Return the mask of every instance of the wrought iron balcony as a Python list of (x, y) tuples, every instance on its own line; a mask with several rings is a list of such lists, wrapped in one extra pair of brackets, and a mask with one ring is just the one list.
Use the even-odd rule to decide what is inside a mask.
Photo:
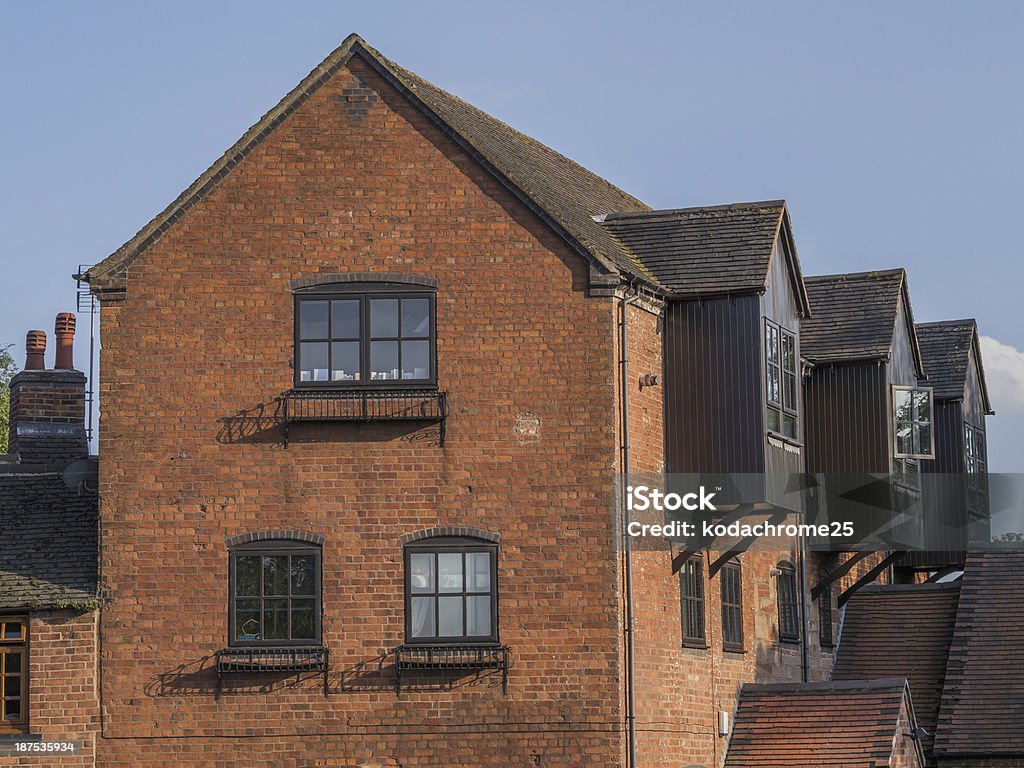
[(507, 694), (510, 652), (508, 646), (454, 645), (404, 645), (396, 649), (396, 673), (398, 694), (401, 690), (403, 672), (418, 671), (466, 671), (497, 670), (502, 673), (502, 690)]
[(215, 652), (216, 671), (218, 676), (218, 687), (222, 685), (224, 673), (296, 673), (311, 672), (323, 674), (325, 696), (328, 692), (329, 648), (318, 647), (244, 647), (223, 649)]
[(356, 389), (296, 388), (285, 394), (284, 401), (285, 444), (287, 447), (289, 424), (299, 422), (349, 422), (362, 423), (378, 421), (410, 421), (435, 422), (440, 424), (440, 445), (444, 445), (447, 411), (446, 392), (420, 389)]

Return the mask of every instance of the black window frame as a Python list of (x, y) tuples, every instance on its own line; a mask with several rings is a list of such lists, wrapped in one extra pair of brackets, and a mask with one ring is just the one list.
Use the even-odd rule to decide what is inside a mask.
[(741, 564), (737, 559), (724, 564), (719, 573), (721, 598), (723, 651), (743, 653), (745, 649), (743, 619), (743, 584)]
[[(500, 646), (498, 562), (499, 550), (497, 543), (466, 537), (433, 537), (408, 543), (403, 548), (404, 635), (406, 646), (426, 645), (433, 646)], [(462, 590), (458, 592), (441, 592), (437, 583), (438, 571), (437, 567), (438, 555), (456, 553), (463, 555), (463, 572)], [(463, 597), (463, 634), (458, 636), (441, 636), (437, 634), (439, 626), (439, 597), (457, 597)], [(490, 613), (491, 633), (487, 635), (466, 635), (467, 609), (467, 598), (485, 596), (491, 596)], [(467, 590), (465, 555), (470, 553), (487, 553), (490, 557), (490, 588), (487, 592)], [(413, 637), (413, 616), (412, 601), (414, 597), (432, 597), (434, 601), (434, 637)], [(433, 592), (412, 592), (412, 556), (416, 554), (434, 554), (434, 582)]]
[[(930, 387), (899, 385), (892, 385), (892, 404), (891, 413), (893, 458), (898, 459), (935, 459), (935, 451), (934, 390)], [(898, 393), (911, 392), (911, 409), (917, 395), (926, 393), (928, 400), (928, 419), (915, 418), (912, 412), (910, 418), (900, 418)], [(900, 437), (901, 425), (908, 425), (911, 431), (911, 451), (900, 451)], [(927, 449), (926, 451), (922, 435), (923, 428), (927, 429)], [(916, 446), (922, 450), (913, 450)]]
[(830, 585), (818, 596), (818, 615), (819, 619), (818, 636), (820, 648), (834, 648), (833, 619), (833, 612), (832, 605), (833, 591)]
[[(294, 293), (293, 323), (293, 380), (295, 388), (316, 389), (370, 390), (377, 389), (436, 389), (438, 385), (437, 356), (436, 290), (426, 287), (382, 282), (378, 283), (352, 283), (316, 286), (299, 290)], [(376, 337), (371, 334), (370, 315), (372, 299), (426, 299), (429, 303), (430, 330), (427, 338), (419, 337), (403, 337), (401, 326), (397, 337)], [(332, 371), (331, 360), (333, 342), (358, 341), (360, 350), (360, 381), (301, 381), (301, 343), (326, 343), (328, 348), (328, 377)], [(370, 371), (370, 350), (372, 341), (398, 341), (398, 370), (401, 377), (401, 343), (403, 339), (411, 341), (429, 341), (428, 360), (431, 374), (425, 379), (369, 379)], [(333, 300), (360, 300), (360, 331), (358, 339), (347, 337), (332, 337), (331, 304)], [(324, 338), (317, 337), (303, 338), (301, 334), (300, 312), (303, 301), (328, 301), (328, 336)], [(401, 307), (398, 318), (401, 324)]]
[(704, 558), (698, 554), (692, 556), (685, 561), (679, 571), (682, 646), (702, 649), (707, 647), (706, 630), (706, 594), (704, 574)]
[[(6, 615), (0, 615), (0, 733), (22, 733), (28, 729), (29, 717), (29, 617), (24, 615)], [(6, 720), (7, 701), (17, 700), (19, 705), (19, 718), (15, 720)], [(20, 664), (17, 672), (8, 671), (7, 655), (20, 654)], [(17, 696), (8, 695), (8, 681), (15, 677), (19, 679), (19, 691)], [(21, 625), (18, 637), (7, 637), (9, 625)]]
[[(234, 648), (257, 647), (322, 647), (323, 604), (322, 547), (316, 544), (286, 539), (267, 539), (236, 545), (229, 550), (228, 646)], [(267, 598), (263, 588), (264, 571), (262, 563), (262, 557), (299, 556), (313, 556), (315, 581), (313, 595), (292, 595), (290, 575), (288, 589), (289, 635), (291, 635), (291, 601), (293, 597), (300, 599), (314, 598), (314, 638), (282, 639), (239, 639), (236, 623), (236, 592), (237, 559), (241, 556), (261, 556), (260, 580), (261, 628), (263, 612), (262, 601)], [(271, 595), (277, 598), (282, 596)]]
[[(775, 434), (790, 440), (796, 440), (799, 435), (799, 411), (800, 399), (799, 354), (798, 338), (795, 332), (765, 317), (763, 352), (765, 364), (764, 386), (765, 390), (765, 426), (768, 433)], [(774, 335), (777, 339), (777, 360), (773, 362), (771, 351), (771, 341)], [(778, 399), (772, 399), (773, 378), (777, 378)], [(786, 346), (787, 340), (791, 346), (789, 367), (786, 360)], [(771, 426), (772, 413), (778, 416), (778, 428)], [(791, 391), (787, 384), (788, 379), (792, 381)]]
[(779, 563), (777, 567), (776, 586), (778, 629), (779, 641), (792, 643), (799, 642), (801, 636), (799, 599), (796, 578), (796, 569), (790, 563)]
[(966, 505), (968, 513), (976, 517), (988, 517), (988, 489), (987, 450), (985, 430), (965, 421), (964, 423), (965, 439), (964, 445), (966, 478)]

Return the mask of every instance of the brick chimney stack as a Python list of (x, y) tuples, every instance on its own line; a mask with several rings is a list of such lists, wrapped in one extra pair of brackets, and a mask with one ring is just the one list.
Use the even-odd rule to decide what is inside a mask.
[(75, 328), (75, 315), (61, 312), (56, 321), (56, 368), (49, 370), (45, 369), (46, 334), (41, 331), (30, 331), (26, 338), (26, 369), (15, 375), (10, 382), (10, 414), (9, 453), (18, 456), (20, 463), (64, 465), (89, 455), (85, 427), (85, 402), (86, 376), (73, 368), (73, 340)]

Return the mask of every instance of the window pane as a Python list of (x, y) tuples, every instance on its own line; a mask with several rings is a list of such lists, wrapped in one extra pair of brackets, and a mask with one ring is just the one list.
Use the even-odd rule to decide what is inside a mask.
[(384, 380), (397, 379), (399, 374), (398, 365), (398, 341), (372, 341), (371, 346), (371, 380)]
[(430, 341), (402, 341), (402, 379), (430, 379)]
[(12, 697), (17, 697), (21, 695), (21, 689), (20, 676), (13, 676), (11, 677), (5, 677), (3, 691), (5, 696)]
[(371, 337), (377, 338), (382, 337), (388, 337), (395, 338), (399, 336), (399, 299), (371, 299)]
[(17, 700), (2, 701), (3, 707), (3, 719), (9, 721), (18, 721), (21, 717), (21, 702)]
[(915, 418), (919, 421), (931, 421), (931, 396), (929, 392), (925, 390), (919, 390), (914, 392)]
[(489, 596), (467, 597), (468, 608), (466, 620), (467, 626), (466, 632), (467, 636), (491, 636), (491, 601)]
[(796, 379), (795, 375), (787, 372), (784, 376), (785, 389), (784, 394), (785, 399), (784, 404), (789, 410), (797, 410)]
[(292, 629), (291, 640), (307, 640), (316, 638), (315, 626), (315, 599), (293, 599), (291, 615)]
[(263, 640), (288, 640), (288, 602), (287, 598), (264, 599), (263, 612)]
[(360, 345), (358, 341), (350, 342), (336, 342), (331, 345), (331, 381), (360, 381)]
[(780, 370), (777, 366), (769, 365), (767, 369), (767, 398), (769, 402), (781, 404), (780, 393)]
[(796, 368), (795, 363), (795, 340), (793, 335), (786, 333), (782, 333), (782, 348), (783, 352), (782, 359), (783, 368), (787, 371), (791, 372), (795, 372)]
[(17, 621), (9, 621), (4, 624), (4, 631), (3, 635), (4, 639), (20, 639), (22, 636), (22, 623)]
[(897, 421), (911, 421), (911, 404), (912, 396), (910, 390), (894, 390), (894, 397), (895, 417)]
[(917, 431), (918, 445), (917, 453), (922, 454), (931, 454), (932, 449), (931, 440), (931, 425), (928, 423), (924, 423), (919, 426)]
[(236, 561), (236, 595), (253, 596), (260, 596), (260, 570), (261, 558), (257, 556), (237, 556)]
[(491, 563), (491, 554), (486, 552), (466, 553), (467, 592), (490, 592)]
[(328, 300), (301, 300), (300, 305), (300, 339), (328, 339)]
[(3, 670), (5, 673), (18, 674), (21, 670), (21, 652), (7, 652), (0, 655), (0, 658), (4, 659)]
[(332, 300), (331, 313), (331, 339), (358, 339), (360, 335), (360, 301), (356, 299)]
[(783, 415), (783, 423), (782, 434), (787, 437), (794, 438), (796, 437), (796, 418), (790, 415)]
[(464, 599), (461, 595), (454, 597), (438, 597), (438, 637), (452, 637), (463, 636), (463, 607)]
[(425, 338), (430, 336), (430, 299), (420, 298), (402, 299), (401, 304), (402, 315), (401, 324), (401, 334), (403, 338)]
[(913, 431), (911, 426), (908, 425), (898, 426), (896, 436), (897, 452), (901, 454), (910, 454), (914, 453), (913, 447)]
[(410, 620), (411, 636), (415, 638), (427, 638), (436, 636), (435, 619), (435, 597), (413, 597), (411, 601), (412, 616)]
[(288, 556), (263, 556), (264, 580), (263, 595), (288, 595)]
[(779, 432), (781, 431), (781, 415), (779, 410), (775, 408), (767, 408), (767, 428), (772, 431)]
[(315, 569), (315, 557), (311, 555), (291, 556), (291, 595), (315, 595), (316, 574)]
[(413, 593), (431, 593), (436, 591), (435, 585), (434, 564), (435, 555), (430, 553), (412, 554), (410, 558), (410, 588)]
[(260, 640), (260, 599), (235, 599), (235, 632), (238, 640)]
[(439, 553), (438, 558), (438, 592), (463, 592), (463, 557), (461, 553)]
[(771, 325), (766, 326), (766, 356), (769, 363), (779, 364), (779, 358), (778, 329)]
[(327, 381), (328, 367), (328, 342), (307, 343), (300, 343), (299, 352), (300, 382)]

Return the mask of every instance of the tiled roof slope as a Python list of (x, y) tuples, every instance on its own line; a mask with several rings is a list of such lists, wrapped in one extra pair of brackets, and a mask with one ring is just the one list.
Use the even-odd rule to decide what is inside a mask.
[[(778, 200), (708, 207), (609, 214), (602, 223), (628, 250), (636, 255), (657, 279), (676, 295), (685, 296), (746, 293), (765, 290), (772, 250), (781, 226), (788, 217), (785, 201)], [(798, 290), (800, 302), (805, 302), (802, 284)]]
[(647, 211), (650, 207), (564, 156), (388, 60), (355, 34), (349, 37), (200, 176), (188, 189), (110, 256), (88, 270), (87, 278), (95, 291), (116, 290), (129, 264), (155, 241), (253, 150), (260, 142), (354, 56), (359, 55), (413, 99), (413, 103), (441, 121), (444, 129), (505, 179), (519, 196), (534, 206), (577, 245), (610, 271), (619, 270), (656, 285), (658, 280), (593, 218), (613, 212)]
[(901, 711), (906, 693), (906, 682), (900, 679), (870, 681), (796, 684), (788, 685), (747, 685), (743, 686), (724, 768), (858, 768), (889, 765), (897, 738)]
[[(964, 319), (915, 324), (927, 380), (927, 385), (933, 387), (936, 399), (960, 399), (964, 396), (972, 350), (979, 356), (978, 369), (982, 371), (976, 321), (972, 319)], [(986, 411), (991, 411), (987, 389), (982, 372), (982, 394)]]
[(971, 755), (1024, 758), (1024, 617), (1020, 601), (1024, 593), (1024, 553), (1018, 544), (1016, 550), (968, 553), (962, 579), (960, 603), (946, 672), (934, 752), (940, 759)]
[(833, 680), (860, 680), (900, 677), (908, 680), (919, 725), (930, 733), (921, 741), (926, 755), (931, 753), (949, 649), (955, 623), (960, 584), (933, 584), (868, 587), (857, 593), (846, 606), (841, 638), (834, 665)]
[(811, 317), (801, 322), (800, 341), (802, 354), (814, 362), (837, 362), (851, 360), (884, 359), (890, 354), (901, 293), (905, 290), (905, 271), (900, 269), (872, 272), (806, 277), (805, 282), (811, 306)]
[(0, 610), (62, 607), (96, 599), (98, 540), (98, 496), (93, 493), (82, 493), (66, 488), (60, 472), (38, 472), (0, 467)]

